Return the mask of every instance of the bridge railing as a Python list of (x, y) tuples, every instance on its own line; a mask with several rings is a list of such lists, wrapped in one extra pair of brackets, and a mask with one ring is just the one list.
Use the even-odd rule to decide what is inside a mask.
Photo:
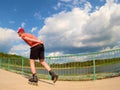
[[(46, 61), (51, 67), (54, 71), (55, 73), (59, 75), (59, 80), (94, 80), (99, 79), (112, 77), (120, 75), (120, 49), (115, 49), (113, 50), (98, 52), (83, 54), (64, 55), (62, 56), (54, 56), (46, 57)], [(31, 71), (30, 72), (29, 60), (22, 59), (4, 58), (0, 58), (0, 68), (2, 68), (19, 73), (27, 75), (30, 75)], [(41, 78), (46, 78), (50, 79), (50, 77), (47, 71), (36, 61), (36, 67), (38, 75)]]

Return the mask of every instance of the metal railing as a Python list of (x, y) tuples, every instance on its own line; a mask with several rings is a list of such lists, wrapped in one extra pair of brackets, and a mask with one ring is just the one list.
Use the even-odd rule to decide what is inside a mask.
[[(120, 75), (120, 49), (114, 49), (116, 50), (111, 50), (107, 51), (99, 52), (84, 54), (78, 54), (70, 55), (58, 56), (46, 57), (46, 61), (51, 67), (54, 71), (56, 73), (59, 75), (59, 80), (93, 80), (105, 78), (112, 77)], [(31, 73), (29, 64), (29, 60), (26, 60), (22, 58), (20, 59), (14, 58), (16, 59), (11, 58), (7, 57), (9, 58), (0, 58), (0, 68), (2, 68), (19, 73), (27, 75), (30, 75)], [(50, 79), (48, 72), (37, 62), (36, 61), (36, 66), (37, 72), (39, 77), (42, 78)]]

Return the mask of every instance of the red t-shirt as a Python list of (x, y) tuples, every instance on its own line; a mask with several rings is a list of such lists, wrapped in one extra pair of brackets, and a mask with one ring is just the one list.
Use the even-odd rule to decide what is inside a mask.
[[(37, 39), (34, 35), (27, 33), (23, 33), (22, 35), (21, 33), (21, 37), (29, 46), (33, 47), (41, 43), (39, 42), (34, 42), (26, 39), (25, 37), (29, 37), (28, 38), (40, 41), (40, 40)], [(42, 41), (41, 40), (41, 42), (42, 42)]]

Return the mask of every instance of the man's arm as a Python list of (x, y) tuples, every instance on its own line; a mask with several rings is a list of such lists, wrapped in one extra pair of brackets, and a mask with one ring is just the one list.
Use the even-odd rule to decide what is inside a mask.
[(24, 37), (24, 39), (34, 42), (37, 42), (43, 44), (43, 41), (34, 39), (32, 39), (28, 37)]

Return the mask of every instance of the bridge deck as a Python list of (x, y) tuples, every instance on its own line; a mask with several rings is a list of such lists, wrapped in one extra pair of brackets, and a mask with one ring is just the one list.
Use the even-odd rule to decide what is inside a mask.
[(51, 84), (51, 81), (45, 80), (40, 80), (38, 84), (40, 85), (38, 86), (29, 85), (28, 82), (27, 78), (26, 78), (21, 75), (7, 71), (0, 69), (0, 90), (120, 90), (120, 77), (111, 78), (109, 79), (105, 79), (93, 81), (58, 81), (55, 85)]

